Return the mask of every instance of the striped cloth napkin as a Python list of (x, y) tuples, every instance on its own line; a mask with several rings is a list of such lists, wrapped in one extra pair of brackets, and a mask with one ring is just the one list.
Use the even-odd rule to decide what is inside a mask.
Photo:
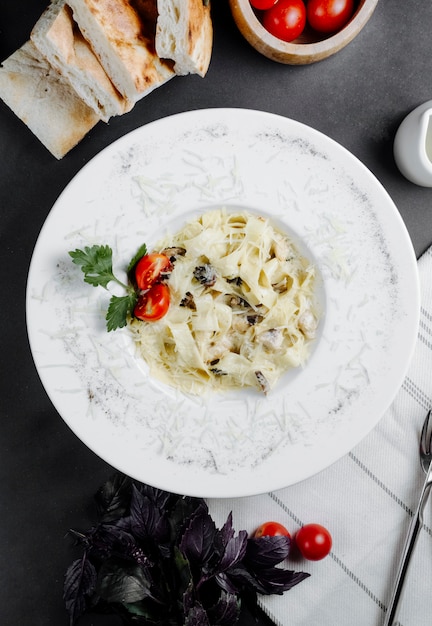
[[(427, 411), (432, 405), (432, 247), (418, 260), (422, 292), (421, 315), (417, 345), (407, 376), (393, 403), (373, 431), (345, 457), (317, 475), (296, 485), (268, 494), (233, 500), (214, 499), (209, 501), (210, 512), (217, 523), (223, 523), (232, 510), (234, 527), (252, 532), (260, 523), (270, 520), (281, 521), (293, 534), (302, 525), (309, 522), (321, 523), (331, 531), (333, 538), (332, 553), (323, 561), (287, 560), (285, 564), (289, 569), (309, 572), (311, 576), (282, 596), (259, 597), (261, 606), (278, 626), (380, 626), (383, 622), (404, 542), (424, 479), (418, 456), (419, 435)], [(425, 510), (425, 520), (412, 561), (396, 624), (400, 626), (432, 626), (432, 497)]]

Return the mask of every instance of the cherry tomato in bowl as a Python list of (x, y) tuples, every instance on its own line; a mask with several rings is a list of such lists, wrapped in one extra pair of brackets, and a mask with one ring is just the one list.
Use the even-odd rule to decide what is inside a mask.
[(354, 0), (308, 0), (306, 11), (307, 13), (307, 20), (311, 28), (319, 32), (328, 34), (337, 32), (344, 27), (354, 13)]
[(306, 23), (306, 8), (303, 0), (278, 0), (273, 6), (264, 12), (262, 19), (263, 27), (274, 36), (286, 42), (294, 41), (304, 30)]
[(142, 257), (138, 262), (135, 269), (135, 277), (138, 289), (141, 290), (146, 290), (153, 286), (160, 278), (161, 274), (167, 271), (171, 268), (171, 264), (170, 260), (166, 255), (158, 253), (151, 253)]
[(256, 539), (265, 536), (271, 536), (269, 537), (278, 536), (286, 536), (290, 538), (290, 534), (288, 530), (281, 524), (277, 522), (271, 521), (262, 524), (257, 528), (253, 535)]
[(330, 533), (323, 525), (310, 523), (305, 525), (298, 530), (295, 536), (295, 542), (300, 552), (304, 558), (313, 561), (317, 561), (323, 559), (330, 553), (332, 546), (332, 538)]
[(250, 5), (251, 3), (252, 7), (258, 10), (266, 10), (272, 7), (279, 0), (250, 0)]
[(140, 295), (134, 308), (134, 316), (143, 321), (156, 321), (164, 317), (168, 311), (170, 303), (170, 295), (169, 288), (164, 283), (156, 283), (151, 288), (141, 295)]

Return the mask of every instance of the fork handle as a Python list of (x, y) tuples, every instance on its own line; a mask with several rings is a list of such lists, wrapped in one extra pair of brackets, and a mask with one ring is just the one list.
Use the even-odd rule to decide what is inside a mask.
[(392, 626), (395, 618), (398, 606), (402, 593), (405, 580), (411, 557), (415, 547), (418, 538), (419, 532), (423, 524), (423, 513), (425, 505), (427, 501), (432, 482), (432, 464), (431, 462), (420, 496), (417, 508), (411, 521), (405, 542), (398, 570), (389, 604), (387, 609), (383, 626)]

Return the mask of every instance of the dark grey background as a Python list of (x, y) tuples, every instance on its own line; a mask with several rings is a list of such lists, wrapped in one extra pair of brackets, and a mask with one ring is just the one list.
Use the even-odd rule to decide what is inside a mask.
[[(299, 67), (280, 65), (261, 56), (243, 40), (232, 20), (227, 0), (212, 0), (215, 35), (212, 63), (205, 79), (194, 76), (175, 78), (140, 102), (128, 115), (97, 126), (64, 160), (56, 161), (4, 104), (0, 101), (0, 359), (0, 623), (4, 626), (65, 626), (69, 623), (62, 604), (63, 573), (75, 555), (65, 535), (68, 528), (88, 528), (93, 518), (92, 497), (99, 485), (106, 480), (113, 470), (84, 446), (70, 431), (52, 406), (40, 382), (31, 357), (26, 334), (25, 293), (28, 268), (36, 238), (56, 198), (79, 169), (106, 146), (129, 131), (148, 122), (181, 111), (212, 107), (239, 107), (259, 109), (287, 116), (316, 128), (342, 144), (366, 164), (386, 188), (403, 217), (418, 257), (432, 242), (432, 191), (409, 183), (398, 172), (392, 156), (393, 137), (401, 121), (413, 108), (432, 98), (432, 6), (429, 2), (380, 0), (374, 15), (359, 36), (337, 55), (314, 65)], [(25, 42), (34, 23), (48, 4), (47, 0), (2, 0), (0, 7), (0, 61)], [(244, 615), (242, 624), (256, 623), (251, 617)]]

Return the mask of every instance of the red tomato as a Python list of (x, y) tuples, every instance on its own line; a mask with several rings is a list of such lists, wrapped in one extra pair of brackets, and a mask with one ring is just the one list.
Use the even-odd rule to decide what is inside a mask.
[(328, 530), (324, 527), (318, 524), (306, 524), (297, 531), (295, 538), (297, 546), (303, 556), (308, 560), (317, 561), (322, 559), (328, 555), (332, 546), (332, 539)]
[(278, 0), (250, 0), (250, 3), (255, 9), (260, 10), (266, 10), (272, 7)]
[(134, 316), (139, 319), (145, 321), (156, 321), (162, 318), (167, 313), (170, 302), (170, 295), (169, 288), (164, 283), (156, 283), (147, 291), (139, 297), (134, 309)]
[(135, 270), (135, 276), (138, 288), (141, 290), (146, 290), (156, 283), (162, 272), (169, 270), (172, 267), (169, 259), (165, 254), (152, 253), (144, 256), (137, 263)]
[(284, 41), (288, 42), (297, 38), (303, 32), (306, 22), (306, 9), (303, 0), (279, 0), (271, 8), (264, 12), (263, 17), (263, 26), (274, 36)]
[(254, 538), (259, 538), (265, 536), (285, 536), (290, 537), (289, 531), (281, 524), (277, 522), (270, 521), (260, 525), (256, 530), (254, 534)]
[(354, 0), (309, 0), (307, 6), (307, 19), (311, 27), (318, 32), (327, 33), (332, 33), (341, 29), (348, 21), (353, 14), (354, 10)]

